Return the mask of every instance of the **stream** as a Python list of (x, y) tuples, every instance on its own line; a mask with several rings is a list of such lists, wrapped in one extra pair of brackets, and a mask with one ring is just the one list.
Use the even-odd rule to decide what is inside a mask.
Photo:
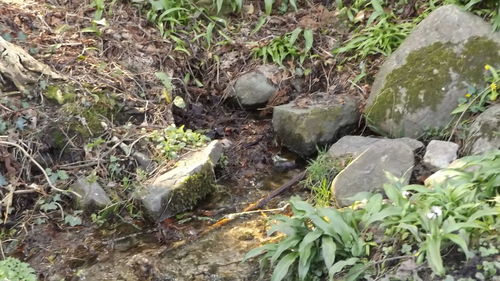
[[(157, 227), (138, 227), (139, 223), (123, 223), (110, 229), (97, 227), (91, 223), (70, 229), (60, 228), (53, 223), (41, 224), (29, 231), (25, 242), (24, 257), (49, 281), (70, 280), (123, 280), (127, 281), (152, 280), (213, 280), (258, 280), (259, 270), (257, 261), (241, 263), (242, 259), (247, 252), (269, 239), (266, 234), (268, 218), (278, 212), (290, 195), (289, 191), (271, 200), (266, 209), (279, 208), (276, 212), (257, 212), (241, 215), (227, 224), (202, 234), (201, 232), (216, 221), (208, 216), (198, 216), (191, 213), (187, 214), (188, 219), (179, 220), (171, 224), (161, 224)], [(293, 169), (286, 172), (273, 171), (267, 176), (246, 181), (246, 185), (235, 182), (224, 182), (218, 192), (200, 205), (198, 209), (219, 210), (215, 217), (221, 218), (225, 215), (239, 212), (251, 203), (255, 202), (288, 181), (301, 170)], [(164, 232), (168, 232), (169, 237), (166, 242)]]

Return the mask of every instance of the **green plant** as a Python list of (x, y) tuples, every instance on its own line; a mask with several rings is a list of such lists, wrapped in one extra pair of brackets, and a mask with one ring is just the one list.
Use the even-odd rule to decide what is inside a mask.
[(333, 280), (334, 276), (345, 268), (350, 267), (346, 280), (353, 280), (364, 271), (365, 265), (363, 258), (369, 252), (370, 244), (364, 241), (358, 227), (358, 222), (352, 211), (341, 211), (331, 208), (315, 208), (306, 202), (297, 197), (291, 197), (290, 203), (293, 213), (293, 217), (278, 216), (274, 219), (279, 223), (272, 226), (268, 233), (270, 235), (278, 231), (286, 235), (279, 243), (268, 244), (252, 250), (245, 256), (245, 260), (261, 255), (261, 266), (264, 267), (268, 265), (275, 266), (272, 276), (271, 281), (290, 280), (316, 280), (325, 275), (329, 276), (329, 280)]
[[(278, 223), (270, 228), (269, 235), (279, 231), (285, 234), (278, 242), (264, 245), (249, 252), (246, 259), (261, 255), (261, 266), (274, 266), (272, 281), (287, 280), (317, 280), (327, 274), (330, 281), (347, 266), (351, 266), (349, 270), (341, 280), (355, 280), (358, 276), (378, 262), (366, 262), (373, 250), (384, 256), (397, 254), (393, 247), (395, 239), (405, 246), (404, 252), (411, 253), (413, 249), (418, 249), (415, 255), (420, 263), (426, 260), (434, 273), (440, 276), (444, 275), (445, 269), (441, 253), (454, 244), (462, 250), (466, 258), (472, 257), (470, 246), (481, 237), (494, 235), (499, 226), (500, 204), (498, 197), (500, 185), (500, 149), (484, 155), (465, 157), (456, 162), (452, 167), (440, 171), (442, 180), (431, 180), (428, 187), (417, 185), (403, 185), (401, 181), (389, 175), (392, 183), (384, 185), (387, 201), (379, 194), (370, 195), (364, 194), (355, 195), (356, 199), (363, 199), (361, 204), (339, 210), (322, 207), (314, 207), (296, 197), (290, 200), (293, 213), (292, 217), (282, 216), (275, 217)], [(369, 240), (380, 231), (385, 231), (384, 239), (378, 244)], [(492, 266), (488, 264), (487, 274), (494, 272)]]
[[(309, 29), (296, 28), (296, 29), (281, 36), (275, 38), (264, 45), (253, 48), (252, 52), (254, 56), (263, 59), (265, 63), (269, 60), (282, 66), (285, 59), (289, 59), (293, 60), (298, 59), (300, 63), (303, 63), (306, 58), (311, 56), (310, 52), (313, 46), (314, 38), (313, 31)], [(302, 34), (304, 41), (304, 46), (302, 49), (298, 44), (298, 38)]]
[(34, 269), (30, 265), (12, 257), (8, 257), (0, 262), (0, 281), (36, 281), (37, 279)]
[(339, 171), (340, 169), (338, 161), (329, 156), (326, 150), (320, 150), (316, 159), (309, 162), (306, 171), (306, 176), (302, 183), (303, 187), (310, 189), (313, 193), (315, 205), (320, 206), (329, 206), (331, 198), (331, 183)]
[(474, 113), (478, 113), (482, 112), (486, 109), (487, 105), (496, 101), (498, 97), (498, 86), (500, 83), (500, 71), (489, 65), (485, 65), (485, 69), (487, 72), (485, 79), (487, 86), (480, 91), (479, 91), (473, 86), (469, 86), (468, 93), (466, 93), (464, 97), (459, 99), (459, 104), (456, 109), (452, 111), (452, 114), (462, 114), (467, 112)]
[(430, 188), (418, 185), (403, 186), (396, 181), (392, 184), (385, 185), (384, 190), (389, 200), (385, 205), (389, 204), (394, 208), (399, 209), (399, 213), (386, 218), (382, 224), (388, 235), (400, 234), (402, 238), (411, 235), (420, 248), (419, 260), (427, 259), (428, 263), (436, 274), (441, 275), (445, 274), (441, 253), (445, 249), (451, 244), (455, 244), (461, 248), (468, 259), (471, 255), (468, 246), (468, 242), (484, 233), (492, 232), (498, 224), (497, 220), (500, 213), (499, 204), (491, 201), (498, 194), (500, 173), (500, 149), (486, 155), (465, 157), (453, 168), (441, 170), (442, 181), (433, 181)]
[(201, 147), (207, 143), (210, 139), (204, 135), (196, 132), (194, 132), (190, 129), (185, 130), (183, 126), (177, 127), (173, 124), (162, 130), (156, 130), (152, 132), (150, 137), (152, 141), (156, 143), (158, 148), (164, 156), (168, 159), (174, 159), (178, 157), (180, 152), (186, 149), (192, 148), (196, 148)]
[(381, 54), (387, 56), (395, 50), (407, 36), (416, 25), (412, 22), (407, 22), (395, 23), (392, 21), (393, 17), (389, 15), (385, 15), (374, 25), (368, 26), (357, 33), (355, 33), (353, 37), (347, 41), (345, 45), (331, 51), (335, 54), (346, 53), (351, 53), (355, 54), (350, 58), (364, 58), (371, 55)]

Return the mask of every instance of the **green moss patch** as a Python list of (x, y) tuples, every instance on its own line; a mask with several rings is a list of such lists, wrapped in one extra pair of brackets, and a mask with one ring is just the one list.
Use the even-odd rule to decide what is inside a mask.
[(464, 88), (464, 95), (467, 85), (479, 85), (483, 83), (483, 69), (485, 64), (500, 64), (499, 45), (488, 38), (480, 37), (472, 37), (462, 47), (458, 44), (438, 42), (410, 53), (406, 59), (406, 63), (387, 75), (384, 86), (377, 96), (373, 103), (366, 108), (365, 115), (369, 124), (377, 129), (382, 123), (391, 122), (401, 127), (399, 131), (388, 132), (394, 137), (401, 136), (404, 130), (401, 126), (401, 121), (405, 115), (429, 107), (435, 112), (441, 109), (437, 106), (442, 103), (449, 86), (458, 86)]

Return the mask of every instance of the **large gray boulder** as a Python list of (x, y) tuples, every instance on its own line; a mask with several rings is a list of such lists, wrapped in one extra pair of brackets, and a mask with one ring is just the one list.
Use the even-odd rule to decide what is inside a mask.
[(202, 150), (192, 153), (183, 159), (179, 161), (173, 169), (151, 180), (144, 189), (138, 191), (138, 195), (149, 216), (155, 220), (167, 218), (184, 211), (191, 209), (202, 199), (212, 192), (214, 188), (215, 177), (213, 168), (217, 163), (223, 152), (223, 144), (219, 141), (213, 141), (207, 147)]
[(259, 106), (265, 105), (268, 101), (278, 89), (270, 79), (271, 79), (273, 75), (278, 70), (275, 66), (267, 65), (258, 67), (256, 70), (246, 73), (238, 78), (235, 82), (233, 88), (233, 94), (240, 105), (246, 108), (255, 108)]
[(359, 114), (357, 107), (357, 100), (348, 96), (342, 97), (334, 96), (336, 97), (322, 98), (313, 100), (307, 105), (300, 105), (300, 101), (274, 107), (272, 121), (274, 130), (278, 138), (282, 144), (292, 151), (302, 156), (308, 156), (314, 154), (317, 146), (325, 145), (332, 142), (339, 137), (345, 132), (347, 128), (353, 127), (358, 122)]
[(359, 136), (344, 136), (331, 146), (328, 151), (328, 155), (334, 158), (355, 158), (368, 149), (377, 143), (383, 142), (392, 143), (402, 143), (406, 145), (412, 149), (412, 151), (416, 151), (423, 148), (424, 144), (417, 140), (409, 138), (388, 139), (384, 138), (379, 138)]
[(468, 141), (466, 142), (469, 144), (470, 154), (476, 155), (477, 154), (481, 154), (491, 150), (500, 149), (500, 103), (492, 106), (478, 116), (472, 124), (470, 128)]
[(331, 186), (332, 193), (336, 202), (340, 206), (346, 206), (352, 203), (349, 198), (361, 192), (381, 192), (384, 184), (391, 182), (386, 176), (387, 172), (398, 178), (401, 178), (404, 184), (408, 184), (414, 165), (414, 153), (412, 148), (403, 142), (399, 141), (387, 142), (389, 141), (380, 141), (370, 147), (356, 158), (343, 170), (334, 179)]
[(466, 94), (468, 85), (482, 86), (484, 82), (483, 78), (484, 66), (488, 64), (500, 67), (500, 32), (492, 32), (492, 26), (473, 14), (463, 11), (457, 6), (450, 5), (439, 8), (422, 21), (394, 53), (386, 60), (377, 74), (365, 111), (366, 119), (370, 127), (379, 132), (394, 137), (420, 137), (426, 129), (441, 128), (447, 125), (452, 118), (450, 114), (458, 104), (458, 99)]

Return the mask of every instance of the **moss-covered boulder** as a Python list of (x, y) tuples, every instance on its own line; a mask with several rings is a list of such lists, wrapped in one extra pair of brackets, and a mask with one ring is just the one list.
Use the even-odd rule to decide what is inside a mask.
[(458, 6), (449, 5), (437, 9), (421, 22), (397, 50), (385, 61), (376, 77), (365, 111), (365, 116), (368, 123), (373, 129), (383, 134), (395, 137), (419, 137), (428, 129), (443, 128), (453, 119), (450, 114), (458, 104), (458, 99), (466, 94), (469, 85), (480, 87), (484, 86), (483, 78), (485, 64), (500, 66), (500, 32), (493, 32), (491, 26), (480, 18), (462, 10)]
[(481, 154), (493, 150), (500, 149), (500, 103), (492, 106), (478, 116), (475, 121), (471, 125), (469, 133), (469, 137), (467, 141), (467, 149), (469, 153), (474, 155)]
[(147, 183), (145, 188), (138, 191), (138, 195), (148, 215), (155, 220), (159, 220), (170, 217), (183, 211), (191, 209), (202, 199), (212, 192), (214, 188), (215, 177), (213, 169), (221, 156), (223, 151), (223, 147), (221, 141), (213, 141), (207, 147), (202, 150), (191, 153), (177, 163), (175, 167), (167, 172), (153, 179)]
[(310, 156), (316, 152), (316, 147), (325, 145), (333, 142), (347, 132), (347, 129), (354, 126), (358, 123), (359, 115), (356, 99), (347, 96), (343, 97), (336, 96), (334, 97), (321, 97), (316, 100), (309, 100), (307, 103), (301, 100), (287, 104), (274, 107), (272, 121), (274, 130), (280, 142), (290, 150), (302, 156)]

